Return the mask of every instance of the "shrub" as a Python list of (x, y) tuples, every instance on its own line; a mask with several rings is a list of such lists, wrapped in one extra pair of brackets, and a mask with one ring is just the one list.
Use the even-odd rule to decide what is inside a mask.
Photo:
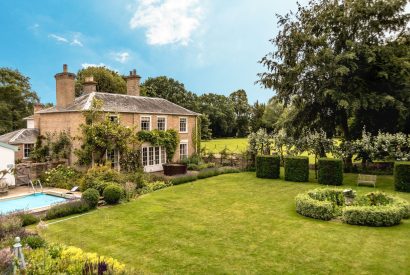
[(122, 188), (121, 187), (117, 185), (112, 184), (110, 185), (109, 185), (104, 189), (103, 194), (104, 200), (109, 204), (115, 204), (119, 202), (122, 196), (123, 192)]
[(103, 191), (108, 184), (106, 183), (113, 183), (122, 184), (126, 182), (127, 180), (126, 176), (113, 169), (107, 166), (94, 166), (88, 170), (80, 182), (80, 188), (82, 192), (89, 188), (93, 188), (98, 190), (101, 195)]
[(90, 207), (91, 208), (96, 208), (98, 204), (100, 194), (99, 194), (98, 190), (91, 188), (89, 188), (82, 193), (82, 200), (84, 200)]
[(22, 228), (22, 220), (16, 215), (9, 215), (7, 216), (0, 216), (0, 240), (4, 238), (9, 235), (20, 232)]
[(64, 217), (69, 215), (82, 213), (86, 212), (90, 210), (90, 206), (85, 201), (81, 200), (77, 200), (77, 201), (68, 202), (63, 204), (61, 204), (54, 206), (47, 211), (45, 217), (46, 220), (54, 219)]
[(33, 249), (37, 249), (40, 248), (45, 247), (46, 243), (46, 242), (41, 236), (37, 235), (28, 235), (23, 241), (23, 243), (27, 245), (31, 248)]
[(221, 175), (222, 174), (238, 173), (242, 172), (241, 171), (241, 170), (237, 168), (231, 167), (223, 167), (218, 169)]
[(280, 172), (280, 157), (275, 155), (258, 155), (256, 158), (256, 177), (261, 178), (279, 178)]
[(172, 185), (177, 185), (185, 183), (190, 182), (196, 181), (198, 179), (196, 175), (184, 175), (186, 176), (181, 176), (173, 178), (171, 181)]
[(221, 174), (220, 170), (218, 169), (209, 169), (201, 171), (200, 171), (197, 176), (198, 179), (202, 179), (211, 177), (216, 176)]
[(344, 222), (349, 224), (356, 225), (379, 226), (391, 226), (399, 224), (403, 216), (403, 208), (393, 205), (384, 205), (382, 206), (350, 206), (343, 209), (342, 218)]
[(142, 188), (138, 190), (140, 194), (145, 194), (161, 189), (165, 188), (171, 185), (172, 184), (168, 184), (162, 181), (156, 181), (154, 182), (145, 182), (145, 186)]
[(342, 160), (336, 159), (324, 158), (320, 158), (318, 162), (318, 182), (319, 184), (330, 185), (342, 185), (343, 183), (343, 164)]
[(396, 162), (394, 168), (394, 178), (395, 190), (398, 191), (406, 192), (410, 192), (410, 162)]
[(13, 274), (13, 265), (14, 255), (12, 251), (9, 247), (1, 249), (0, 250), (0, 274)]
[(307, 182), (309, 178), (309, 161), (308, 157), (285, 157), (285, 180), (287, 181), (302, 182)]
[(40, 220), (39, 218), (32, 214), (26, 213), (22, 213), (18, 215), (22, 222), (22, 227), (38, 223)]
[(312, 198), (307, 194), (300, 194), (295, 197), (296, 203), (296, 212), (304, 216), (324, 220), (330, 220), (335, 216), (334, 212), (334, 208), (332, 202), (326, 201), (322, 201), (316, 200)]
[(52, 169), (46, 171), (39, 177), (43, 185), (48, 187), (52, 187), (66, 189), (70, 189), (74, 187), (77, 183), (80, 173), (73, 168), (65, 165), (59, 165)]

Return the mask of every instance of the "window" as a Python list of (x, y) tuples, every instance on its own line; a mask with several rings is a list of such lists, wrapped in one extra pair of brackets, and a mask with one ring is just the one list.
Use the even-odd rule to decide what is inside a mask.
[(148, 165), (154, 165), (154, 147), (148, 147), (148, 153), (149, 151), (148, 158)]
[(184, 159), (188, 158), (188, 143), (184, 142), (185, 143), (180, 143), (180, 160), (184, 160)]
[(119, 119), (117, 115), (110, 115), (109, 117), (111, 122), (118, 123), (119, 121)]
[(34, 147), (34, 144), (24, 144), (24, 148), (23, 146), (24, 152), (23, 151), (24, 155), (23, 157), (25, 158), (29, 158), (32, 151)]
[(119, 154), (118, 150), (111, 150), (113, 151), (108, 151), (107, 154), (107, 160), (111, 162), (111, 168), (117, 168), (119, 163)]
[(147, 147), (143, 147), (142, 150), (142, 162), (143, 166), (147, 166), (148, 164), (148, 149)]
[(164, 147), (161, 147), (161, 164), (166, 163), (166, 151)]
[(186, 117), (181, 117), (180, 120), (180, 128), (179, 132), (183, 133), (187, 133), (188, 132), (187, 119)]
[(165, 131), (166, 129), (166, 117), (157, 117), (157, 128), (158, 130)]
[(155, 147), (155, 165), (161, 164), (160, 163), (160, 147)]
[(150, 131), (151, 129), (151, 117), (145, 116), (147, 117), (141, 117), (141, 130)]

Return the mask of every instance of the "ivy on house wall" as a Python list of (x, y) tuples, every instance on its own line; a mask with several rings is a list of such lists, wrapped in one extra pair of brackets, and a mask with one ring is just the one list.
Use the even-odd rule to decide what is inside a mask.
[(179, 138), (178, 134), (175, 130), (171, 129), (165, 131), (161, 131), (156, 129), (151, 131), (141, 131), (137, 133), (137, 139), (141, 142), (148, 142), (154, 146), (162, 146), (166, 149), (167, 162), (171, 162), (175, 154), (177, 147), (179, 143)]
[(69, 133), (65, 131), (58, 132), (60, 133), (55, 132), (51, 133), (49, 132), (44, 135), (39, 135), (34, 148), (30, 155), (31, 159), (37, 162), (43, 162), (51, 160), (69, 159), (71, 153), (72, 143), (72, 138)]

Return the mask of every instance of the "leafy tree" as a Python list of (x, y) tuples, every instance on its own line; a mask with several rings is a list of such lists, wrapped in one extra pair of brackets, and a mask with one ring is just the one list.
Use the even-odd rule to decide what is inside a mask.
[(208, 140), (212, 138), (212, 131), (210, 128), (211, 122), (208, 116), (209, 115), (204, 114), (199, 117), (201, 129), (200, 128), (201, 138), (203, 140)]
[(262, 122), (266, 127), (268, 129), (272, 131), (281, 129), (285, 125), (281, 125), (283, 118), (284, 113), (286, 108), (284, 107), (283, 103), (279, 101), (276, 97), (272, 97), (269, 101), (265, 108), (265, 110), (262, 117)]
[(380, 116), (372, 117), (364, 114), (378, 113), (387, 109), (395, 109), (391, 117), (383, 118), (392, 123), (401, 123), (408, 109), (410, 67), (408, 65), (410, 55), (409, 38), (407, 27), (410, 16), (404, 13), (407, 0), (343, 0), (313, 0), (305, 7), (299, 5), (297, 12), (278, 17), (281, 30), (275, 38), (271, 40), (275, 47), (274, 51), (265, 56), (260, 62), (267, 68), (267, 72), (259, 74), (260, 82), (264, 87), (275, 89), (279, 100), (286, 104), (290, 103), (296, 107), (297, 113), (292, 121), (296, 129), (306, 127), (313, 129), (323, 128), (330, 138), (334, 135), (337, 128), (341, 129), (344, 139), (349, 141), (356, 137), (352, 127), (360, 129), (371, 120), (372, 131), (377, 131), (386, 125), (377, 120)]
[(253, 105), (250, 110), (251, 114), (250, 115), (250, 126), (251, 132), (256, 132), (264, 126), (263, 120), (263, 116), (265, 111), (266, 105), (257, 101), (253, 104)]
[(235, 125), (235, 115), (234, 108), (232, 102), (227, 96), (211, 93), (201, 95), (198, 99), (198, 102), (200, 113), (207, 115), (211, 123), (210, 126), (213, 136), (218, 137), (229, 137), (233, 135), (235, 129), (231, 126)]
[(78, 71), (75, 86), (76, 97), (82, 94), (83, 86), (84, 80), (85, 82), (85, 77), (93, 76), (95, 82), (97, 82), (96, 87), (97, 92), (112, 93), (126, 94), (127, 91), (126, 86), (126, 82), (123, 77), (116, 72), (107, 68), (103, 66), (101, 67), (89, 67), (82, 69)]
[(141, 94), (150, 97), (156, 97), (163, 98), (169, 101), (191, 110), (197, 112), (198, 108), (196, 104), (197, 100), (197, 96), (193, 93), (186, 90), (184, 84), (178, 81), (168, 77), (164, 76), (160, 76), (153, 78), (148, 78), (141, 86)]
[(0, 129), (0, 134), (2, 134), (25, 127), (25, 122), (23, 118), (32, 114), (33, 112), (33, 104), (40, 102), (36, 92), (32, 91), (29, 78), (21, 74), (18, 70), (14, 70), (9, 68), (0, 68), (0, 114), (1, 118)]
[(250, 108), (248, 101), (247, 95), (245, 90), (241, 89), (231, 93), (229, 97), (232, 102), (234, 110), (235, 116), (235, 130), (234, 134), (239, 137), (243, 137), (247, 135), (249, 132), (249, 124), (250, 116), (249, 112)]

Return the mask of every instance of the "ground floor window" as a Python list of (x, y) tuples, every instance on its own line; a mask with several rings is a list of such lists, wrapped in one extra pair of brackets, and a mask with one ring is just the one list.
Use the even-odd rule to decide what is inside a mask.
[(34, 144), (24, 144), (24, 150), (23, 154), (24, 153), (23, 157), (25, 158), (29, 158), (32, 151), (34, 147)]
[(188, 143), (186, 142), (181, 142), (180, 145), (180, 160), (184, 160), (184, 159), (188, 158)]
[(145, 146), (143, 147), (142, 148), (142, 165), (145, 166), (150, 166), (159, 165), (165, 163), (166, 163), (166, 152), (164, 147), (160, 146)]
[(112, 150), (107, 152), (107, 160), (111, 162), (111, 167), (114, 168), (118, 168), (119, 162), (119, 154), (118, 150)]

